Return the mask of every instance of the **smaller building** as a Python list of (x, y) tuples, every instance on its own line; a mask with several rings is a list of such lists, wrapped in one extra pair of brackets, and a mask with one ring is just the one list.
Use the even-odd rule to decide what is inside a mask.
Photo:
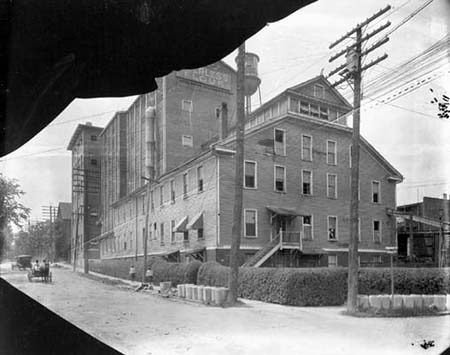
[(409, 261), (438, 266), (439, 258), (439, 254), (447, 260), (449, 240), (448, 226), (443, 222), (448, 221), (448, 212), (450, 208), (450, 202), (445, 194), (443, 199), (430, 197), (424, 197), (422, 202), (398, 206), (396, 214), (398, 222), (397, 226), (398, 238), (398, 255), (400, 261)]

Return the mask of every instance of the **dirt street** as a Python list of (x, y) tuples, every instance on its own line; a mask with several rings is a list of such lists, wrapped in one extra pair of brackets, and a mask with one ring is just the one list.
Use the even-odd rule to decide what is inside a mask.
[[(147, 293), (137, 293), (127, 289), (104, 284), (87, 278), (66, 269), (53, 269), (53, 283), (29, 282), (24, 271), (12, 271), (3, 265), (0, 276), (53, 311), (107, 344), (126, 354), (356, 354), (438, 354), (450, 345), (450, 316), (410, 318), (354, 318), (340, 314), (344, 307), (327, 307), (315, 308), (282, 306), (253, 301), (244, 300), (244, 306), (225, 309), (163, 298)], [(425, 340), (434, 340), (435, 346), (425, 350), (418, 345)]]

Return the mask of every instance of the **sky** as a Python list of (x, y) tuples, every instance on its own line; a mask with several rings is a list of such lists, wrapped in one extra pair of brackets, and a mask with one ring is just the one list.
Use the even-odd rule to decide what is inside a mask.
[[(414, 17), (402, 24), (405, 19), (429, 0), (392, 0), (386, 3), (375, 0), (320, 0), (275, 23), (270, 24), (246, 41), (247, 51), (256, 53), (260, 58), (259, 69), (261, 97), (263, 103), (288, 88), (320, 74), (322, 70), (325, 74), (343, 62), (343, 57), (330, 64), (328, 58), (351, 42), (345, 42), (330, 50), (329, 45), (355, 26), (388, 4), (392, 6), (391, 11), (372, 22), (367, 31), (371, 31), (389, 20), (392, 24), (385, 32), (400, 25), (389, 37), (390, 41), (369, 55), (369, 61), (387, 52), (388, 58), (365, 72), (363, 79), (363, 90), (372, 80), (425, 50), (449, 33), (450, 0), (434, 0)], [(361, 114), (361, 134), (406, 178), (397, 188), (397, 204), (413, 203), (422, 200), (423, 196), (442, 197), (442, 193), (450, 193), (450, 165), (447, 158), (450, 151), (450, 120), (437, 119), (437, 108), (429, 102), (437, 94), (450, 94), (450, 52), (447, 52), (446, 63), (438, 77), (414, 91), (390, 103), (375, 105), (370, 96), (365, 97)], [(92, 122), (95, 126), (105, 126), (112, 117), (115, 111), (127, 109), (136, 96), (120, 98), (76, 99), (51, 123), (35, 137), (16, 151), (0, 159), (0, 172), (7, 177), (17, 179), (25, 193), (20, 202), (31, 208), (31, 220), (42, 218), (42, 206), (56, 205), (60, 202), (71, 202), (71, 156), (66, 147), (78, 123)], [(223, 59), (234, 68), (237, 50)], [(344, 86), (341, 93), (352, 103), (352, 91)], [(252, 98), (253, 110), (259, 106), (259, 98), (257, 94)], [(329, 80), (337, 79), (337, 75)]]

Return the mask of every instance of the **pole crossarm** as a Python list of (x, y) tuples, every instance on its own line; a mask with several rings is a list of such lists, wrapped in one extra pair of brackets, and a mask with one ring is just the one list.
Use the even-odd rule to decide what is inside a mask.
[(385, 55), (381, 56), (374, 60), (369, 63), (361, 68), (361, 71), (364, 71), (375, 65), (384, 60), (389, 56), (387, 54), (383, 54)]
[(389, 41), (389, 37), (386, 37), (381, 40), (377, 42), (367, 49), (361, 53), (361, 56), (364, 56), (376, 49), (380, 47), (382, 45), (388, 42)]
[(391, 8), (390, 4), (384, 8), (380, 10), (376, 13), (361, 23), (334, 42), (330, 44), (329, 49), (331, 49), (354, 33), (359, 29), (364, 26), (368, 24), (372, 21), (385, 13), (391, 9)]
[(341, 56), (346, 53), (350, 50), (356, 47), (359, 43), (367, 41), (370, 38), (374, 36), (391, 25), (391, 22), (388, 21), (387, 23), (383, 25), (361, 38), (361, 40), (350, 45), (340, 51), (331, 57), (330, 57), (329, 61), (330, 63)]

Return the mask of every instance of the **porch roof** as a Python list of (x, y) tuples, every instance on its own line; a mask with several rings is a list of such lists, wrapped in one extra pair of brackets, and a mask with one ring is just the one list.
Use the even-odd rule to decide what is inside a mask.
[(266, 206), (267, 210), (275, 214), (285, 216), (302, 216), (302, 213), (298, 212), (295, 208), (279, 207), (275, 206)]

